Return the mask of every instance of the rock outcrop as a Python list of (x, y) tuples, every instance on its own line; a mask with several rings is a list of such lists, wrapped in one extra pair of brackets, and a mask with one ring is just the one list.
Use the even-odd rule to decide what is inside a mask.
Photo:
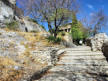
[(75, 44), (74, 46), (73, 41), (71, 35), (67, 33), (66, 32), (62, 39), (61, 44), (62, 45), (66, 46), (67, 47), (75, 47)]
[[(8, 1), (12, 4), (15, 5), (16, 4), (16, 0), (7, 0)], [(5, 1), (6, 1), (6, 0), (5, 0)]]
[(102, 46), (104, 42), (108, 40), (108, 36), (104, 33), (99, 33), (101, 34), (96, 34), (95, 36), (91, 38), (91, 47), (93, 51), (101, 51)]
[[(5, 26), (5, 23), (11, 22), (13, 19), (14, 15), (14, 11), (11, 5), (14, 5), (14, 3), (13, 1), (16, 1), (14, 0), (11, 2), (11, 0), (7, 1), (9, 0), (0, 0), (0, 26), (3, 27)], [(11, 4), (12, 2), (13, 4)]]
[(35, 22), (33, 22), (33, 20), (28, 17), (22, 17), (21, 19), (17, 20), (19, 24), (19, 28), (21, 31), (30, 32), (45, 32), (45, 31), (40, 25)]
[(102, 51), (108, 62), (108, 41), (107, 41), (105, 42), (104, 42), (102, 47)]
[(27, 17), (24, 17), (23, 14), (24, 14), (22, 10), (16, 6), (16, 0), (0, 0), (0, 28), (4, 28), (8, 25), (7, 24), (12, 22), (15, 21), (17, 22), (19, 26), (18, 27), (20, 31), (24, 31), (29, 32), (33, 31), (36, 32), (40, 32), (41, 30), (41, 32), (45, 31), (40, 25), (32, 21), (33, 20)]

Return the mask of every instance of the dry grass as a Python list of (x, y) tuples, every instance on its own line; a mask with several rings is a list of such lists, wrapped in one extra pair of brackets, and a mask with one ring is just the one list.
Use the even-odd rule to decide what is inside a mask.
[(18, 32), (18, 29), (17, 31), (13, 30), (10, 30), (10, 29), (6, 27), (6, 28), (3, 29), (7, 32)]
[(14, 65), (19, 65), (19, 64), (15, 62), (15, 61), (6, 57), (0, 57), (0, 65), (8, 66), (7, 65), (9, 66), (10, 65), (16, 66)]
[(16, 70), (13, 68), (11, 67), (14, 66), (19, 66), (21, 65), (17, 63), (13, 60), (6, 57), (4, 58), (5, 57), (0, 57), (0, 81), (18, 81), (18, 79), (20, 79), (23, 75), (23, 71), (21, 70)]
[(41, 63), (40, 59), (42, 58), (40, 56), (39, 58), (37, 57), (33, 58), (35, 57), (31, 54), (30, 53), (31, 51), (40, 50), (41, 50), (47, 46), (51, 46), (50, 42), (49, 44), (46, 38), (40, 35), (43, 34), (41, 32), (35, 33), (21, 32), (18, 33), (25, 38), (28, 42), (26, 43), (23, 41), (20, 43), (25, 46), (26, 49), (25, 52), (19, 57), (24, 59), (25, 58), (28, 58), (26, 59), (25, 59), (25, 63), (23, 63), (29, 66), (30, 62), (36, 64), (37, 64), (43, 67), (48, 65), (46, 64), (48, 63), (43, 63), (45, 64)]
[[(41, 36), (42, 32), (34, 33), (23, 32), (19, 32), (19, 34), (25, 38), (26, 40), (31, 41), (25, 46), (28, 47), (34, 47), (32, 49), (37, 46), (37, 47), (41, 47), (42, 45), (42, 47), (47, 46), (52, 46), (56, 45), (49, 42), (48, 41), (45, 37)], [(21, 43), (24, 44), (24, 42)], [(38, 42), (38, 46), (37, 44)], [(39, 44), (40, 42), (40, 46)]]
[[(47, 66), (48, 65), (47, 62), (42, 63), (41, 60), (44, 57), (38, 56), (40, 57), (34, 57), (31, 53), (31, 51), (37, 50), (41, 50), (45, 48), (46, 47), (50, 46), (54, 46), (54, 44), (48, 42), (46, 38), (41, 35), (43, 33), (41, 32), (35, 33), (21, 32), (17, 31), (13, 31), (13, 32), (17, 32), (20, 36), (24, 37), (27, 41), (25, 42), (26, 41), (22, 41), (20, 44), (25, 46), (26, 49), (24, 53), (17, 57), (18, 58), (20, 59), (18, 60), (23, 60), (23, 64), (22, 62), (21, 64), (14, 61), (15, 60), (10, 59), (7, 57), (0, 57), (0, 81), (17, 81), (21, 78), (23, 78), (21, 77), (26, 74), (23, 73), (25, 73), (29, 74), (29, 72), (34, 72), (39, 70)], [(24, 67), (23, 69), (25, 70), (16, 70), (12, 67), (9, 66), (19, 66)], [(10, 44), (10, 45), (12, 49), (15, 43), (13, 40)], [(13, 30), (5, 29), (6, 32), (10, 32)], [(26, 67), (27, 69), (24, 68)]]

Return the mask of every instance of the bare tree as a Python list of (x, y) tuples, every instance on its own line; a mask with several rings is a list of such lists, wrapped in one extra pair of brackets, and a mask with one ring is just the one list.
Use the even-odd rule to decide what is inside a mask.
[(90, 24), (90, 20), (87, 20), (89, 19), (85, 16), (86, 17), (83, 17), (80, 21), (86, 29), (86, 33), (87, 31), (90, 36), (92, 32), (92, 24)]
[[(71, 18), (71, 14), (74, 10), (74, 12), (77, 12), (78, 7), (76, 5), (76, 0), (26, 0), (25, 6), (23, 8), (25, 12), (33, 17), (33, 18), (38, 20), (39, 22), (39, 20), (43, 22), (45, 22), (49, 25), (48, 26), (50, 33), (54, 35), (55, 38), (57, 36), (57, 32), (58, 32), (60, 26), (70, 20), (71, 20), (72, 16)], [(23, 1), (25, 0), (21, 0)]]
[(107, 23), (107, 17), (104, 12), (103, 10), (99, 10), (99, 11), (93, 14), (91, 22), (92, 25), (91, 26), (93, 34), (94, 35), (100, 32), (102, 28), (103, 29), (106, 27)]

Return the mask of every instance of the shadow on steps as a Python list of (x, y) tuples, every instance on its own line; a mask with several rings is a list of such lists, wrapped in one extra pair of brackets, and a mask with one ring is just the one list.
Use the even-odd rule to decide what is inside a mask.
[(31, 81), (40, 79), (42, 77), (44, 77), (42, 76), (46, 74), (48, 70), (52, 68), (52, 66), (47, 66), (49, 67), (46, 67), (39, 71), (33, 74), (27, 81)]

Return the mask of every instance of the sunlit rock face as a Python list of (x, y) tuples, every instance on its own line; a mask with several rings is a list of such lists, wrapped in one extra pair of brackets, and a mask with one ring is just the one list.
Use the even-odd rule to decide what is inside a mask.
[(94, 38), (93, 36), (91, 39), (91, 46), (93, 51), (101, 51), (102, 46), (104, 42), (108, 40), (108, 36), (104, 33), (98, 33), (100, 34), (96, 34)]
[(0, 26), (3, 26), (4, 22), (5, 23), (11, 22), (14, 16), (14, 10), (8, 5), (7, 5), (2, 1), (0, 1)]
[(23, 13), (24, 14), (22, 10), (15, 5), (16, 4), (16, 0), (0, 0), (0, 28), (3, 28), (7, 26), (7, 23), (10, 23), (14, 21), (17, 21), (19, 25), (19, 30), (22, 31), (31, 32), (32, 31), (39, 32), (43, 32), (44, 30), (41, 26), (40, 28), (40, 24), (39, 26), (38, 24), (31, 21), (30, 18), (27, 18), (23, 17)]
[(45, 31), (40, 25), (34, 22), (28, 17), (23, 17), (22, 19), (18, 20), (19, 22), (19, 28), (21, 31), (32, 32), (43, 32), (44, 34)]
[(7, 0), (12, 4), (16, 4), (16, 0)]
[(75, 47), (75, 44), (74, 46), (73, 41), (71, 35), (70, 36), (67, 32), (63, 37), (63, 40), (61, 41), (61, 45), (63, 45), (67, 47)]

